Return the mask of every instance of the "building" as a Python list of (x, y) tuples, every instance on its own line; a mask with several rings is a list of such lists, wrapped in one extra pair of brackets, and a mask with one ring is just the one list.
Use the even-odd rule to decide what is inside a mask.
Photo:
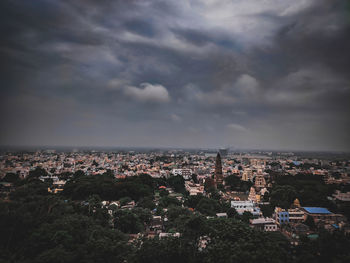
[(345, 216), (341, 214), (335, 214), (329, 211), (328, 209), (320, 207), (302, 207), (302, 208), (305, 212), (307, 216), (311, 216), (313, 219), (315, 223), (334, 224), (338, 224), (339, 222), (343, 222), (347, 221)]
[(258, 229), (262, 231), (266, 231), (268, 232), (273, 231), (277, 231), (278, 229), (277, 225), (275, 220), (271, 218), (259, 218), (255, 219), (250, 219), (250, 226), (256, 229)]
[(253, 214), (254, 216), (258, 216), (261, 215), (261, 212), (259, 208), (255, 206), (253, 202), (251, 201), (231, 201), (231, 207), (236, 209), (234, 210), (236, 210), (238, 214), (242, 215), (245, 212), (249, 212)]
[(242, 179), (243, 181), (247, 181), (252, 180), (253, 176), (253, 172), (252, 169), (248, 168), (246, 170), (245, 168), (242, 174)]
[(279, 207), (276, 207), (275, 210), (275, 219), (278, 225), (287, 224), (291, 223), (292, 224), (302, 223), (305, 221), (306, 217), (305, 212), (302, 210), (298, 208), (290, 209), (286, 210)]
[(278, 225), (289, 224), (289, 215), (288, 211), (284, 210), (286, 209), (281, 209), (280, 207), (276, 207), (275, 210), (275, 218), (276, 222)]
[(224, 183), (223, 182), (223, 177), (222, 166), (220, 153), (217, 153), (215, 167), (215, 173), (214, 177), (216, 185)]
[(255, 178), (255, 187), (260, 188), (264, 188), (266, 185), (266, 183), (265, 179), (263, 175), (257, 175)]
[(305, 221), (306, 217), (305, 213), (300, 209), (296, 208), (294, 209), (288, 209), (289, 217), (289, 222), (292, 223), (301, 223)]
[(227, 218), (227, 213), (216, 213), (216, 216), (219, 218)]
[(335, 199), (339, 200), (340, 201), (346, 202), (350, 202), (350, 192), (346, 192), (344, 193), (338, 190), (335, 191), (337, 192), (333, 195)]
[(250, 190), (249, 197), (248, 195), (248, 200), (252, 201), (253, 202), (257, 202), (257, 198), (256, 193), (254, 187), (251, 187)]
[(183, 177), (186, 180), (190, 180), (192, 177), (192, 171), (193, 170), (184, 168), (182, 169), (174, 169), (172, 170), (172, 174), (175, 176), (179, 175)]

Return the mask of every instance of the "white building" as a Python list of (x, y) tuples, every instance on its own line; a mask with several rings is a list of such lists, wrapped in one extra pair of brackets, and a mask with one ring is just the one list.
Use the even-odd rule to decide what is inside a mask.
[(184, 169), (174, 169), (172, 170), (172, 174), (175, 176), (180, 175), (186, 180), (192, 179), (191, 178), (192, 174), (192, 170), (190, 169), (182, 168)]
[(236, 210), (238, 214), (242, 215), (245, 212), (249, 212), (253, 214), (255, 216), (259, 216), (261, 213), (260, 209), (254, 205), (255, 204), (251, 201), (231, 201), (231, 207), (236, 209), (234, 210)]

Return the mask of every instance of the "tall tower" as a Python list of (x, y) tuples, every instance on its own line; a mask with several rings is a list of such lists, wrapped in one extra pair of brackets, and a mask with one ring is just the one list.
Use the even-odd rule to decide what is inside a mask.
[(222, 166), (220, 153), (218, 153), (216, 157), (215, 170), (215, 180), (216, 184), (221, 184), (223, 183), (223, 179)]

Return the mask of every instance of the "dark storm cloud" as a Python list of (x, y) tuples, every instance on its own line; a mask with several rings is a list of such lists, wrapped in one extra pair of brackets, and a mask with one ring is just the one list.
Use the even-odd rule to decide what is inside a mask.
[(246, 148), (349, 150), (350, 52), (349, 10), (346, 1), (257, 1), (124, 1), (1, 1), (0, 15), (1, 103), (2, 115), (1, 144), (92, 145), (214, 147), (229, 145)]

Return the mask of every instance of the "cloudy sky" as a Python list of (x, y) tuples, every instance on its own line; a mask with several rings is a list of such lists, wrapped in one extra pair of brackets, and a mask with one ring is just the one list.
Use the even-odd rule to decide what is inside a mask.
[(110, 146), (193, 147), (208, 147), (212, 148), (230, 146), (243, 149), (350, 150), (350, 6), (347, 0), (188, 0), (164, 1), (98, 0), (39, 0), (31, 1), (1, 0), (0, 7), (0, 104), (1, 112), (0, 145)]

